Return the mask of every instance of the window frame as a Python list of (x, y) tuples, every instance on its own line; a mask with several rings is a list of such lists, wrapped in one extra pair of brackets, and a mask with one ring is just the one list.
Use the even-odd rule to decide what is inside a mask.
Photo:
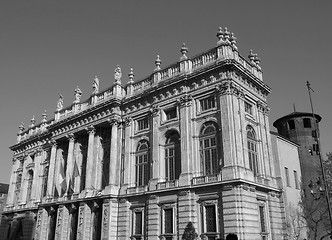
[[(135, 154), (135, 181), (136, 187), (140, 187), (147, 186), (149, 182), (150, 178), (150, 150), (150, 146), (148, 141), (146, 140), (142, 140), (138, 142)], [(139, 149), (143, 144), (147, 146), (147, 147), (143, 149)], [(139, 174), (142, 173), (142, 175)]]
[(249, 168), (253, 173), (253, 174), (256, 178), (259, 174), (259, 165), (258, 154), (257, 139), (255, 131), (253, 127), (249, 125), (248, 124), (246, 128), (247, 146), (248, 158), (249, 164)]
[(303, 127), (306, 128), (310, 128), (311, 130), (312, 126), (312, 123), (310, 118), (303, 118)]
[[(164, 148), (165, 152), (165, 157), (164, 155), (165, 161), (165, 177), (166, 181), (173, 181), (179, 178), (179, 176), (181, 173), (181, 145), (180, 134), (176, 131), (166, 132), (166, 140)], [(170, 169), (171, 164), (172, 162), (173, 169), (174, 170)], [(172, 141), (175, 137), (177, 141)], [(170, 154), (172, 151), (173, 155)]]
[(287, 187), (291, 187), (290, 183), (290, 179), (289, 170), (287, 167), (284, 167), (284, 171), (285, 175), (286, 185)]
[[(131, 221), (132, 219), (131, 232), (131, 239), (140, 240), (146, 239), (145, 238), (145, 208), (143, 207), (136, 207), (132, 209), (132, 216)], [(141, 215), (140, 229), (137, 229), (137, 216), (139, 212)]]
[(150, 128), (149, 118), (147, 116), (136, 120), (136, 131), (139, 132), (147, 130), (151, 129)]
[[(218, 199), (214, 199), (212, 200), (205, 200), (201, 202), (201, 217), (202, 235), (206, 236), (209, 240), (209, 237), (218, 237), (220, 233), (219, 224), (218, 202)], [(208, 221), (206, 213), (207, 213), (206, 208), (209, 207), (213, 207), (214, 209), (214, 218), (215, 216), (214, 223), (214, 227), (216, 231), (214, 232), (210, 231), (206, 231), (209, 229), (207, 220)]]
[(245, 113), (251, 115), (249, 116), (253, 116), (253, 104), (248, 101), (244, 101), (244, 107)]
[(197, 98), (199, 107), (199, 112), (205, 112), (210, 110), (214, 110), (217, 109), (217, 105), (216, 96), (212, 94), (211, 95), (205, 96), (198, 99)]
[[(220, 164), (220, 155), (221, 157), (220, 148), (220, 139), (219, 141), (220, 134), (218, 126), (214, 121), (208, 121), (203, 123), (200, 130), (199, 143), (200, 158), (202, 169), (202, 171), (205, 176), (209, 176), (218, 174), (223, 164)], [(206, 132), (210, 127), (214, 127), (214, 132)]]
[[(178, 111), (177, 107), (170, 107), (172, 108), (168, 108), (164, 110), (163, 109), (165, 116), (164, 121), (171, 121), (177, 119), (178, 119)], [(176, 115), (172, 115), (172, 113), (174, 114)], [(169, 118), (169, 114), (171, 115)]]
[[(160, 227), (161, 231), (160, 237), (164, 237), (165, 240), (173, 239), (176, 234), (176, 210), (175, 203), (166, 203), (161, 206), (161, 229)], [(172, 213), (171, 217), (172, 221), (171, 228), (172, 228), (172, 232), (167, 232), (166, 229), (166, 220), (165, 216), (166, 216), (165, 212), (166, 210), (171, 212)]]
[[(257, 208), (259, 224), (259, 232), (260, 230), (261, 239), (264, 240), (268, 239), (269, 231), (269, 216), (268, 212), (267, 201), (264, 199), (258, 199), (258, 204)], [(262, 218), (263, 216), (263, 220)]]

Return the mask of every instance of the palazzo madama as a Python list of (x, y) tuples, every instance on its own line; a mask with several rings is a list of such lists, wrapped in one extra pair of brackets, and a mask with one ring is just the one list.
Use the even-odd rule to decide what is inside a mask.
[(100, 90), (98, 76), (93, 79), (91, 92), (85, 100), (81, 98), (83, 94), (79, 87), (75, 88), (74, 97), (65, 105), (64, 97), (60, 95), (54, 115), (49, 120), (45, 111), (39, 124), (33, 118), (29, 126), (20, 125), (16, 144), (10, 147), (13, 152), (12, 168), (8, 198), (0, 229), (0, 239), (130, 239), (134, 240), (152, 239), (175, 240), (191, 234), (199, 239), (223, 239), (230, 233), (236, 233), (240, 239), (284, 239), (285, 214), (282, 190), (278, 184), (272, 152), (267, 100), (270, 89), (263, 81), (262, 72), (258, 55), (250, 52), (248, 58), (241, 56), (238, 50), (235, 36), (225, 28), (218, 28), (216, 46), (193, 57), (188, 57), (188, 49), (185, 44), (181, 47), (178, 62), (162, 68), (162, 57), (156, 56), (154, 69), (148, 77), (143, 79), (134, 79), (134, 70), (130, 69), (124, 75), (120, 66), (115, 67), (114, 80), (107, 89)]

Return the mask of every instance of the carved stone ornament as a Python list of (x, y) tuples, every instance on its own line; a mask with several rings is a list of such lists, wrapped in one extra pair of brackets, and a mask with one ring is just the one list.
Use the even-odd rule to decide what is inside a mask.
[(123, 120), (123, 122), (126, 127), (131, 126), (131, 125), (133, 121), (131, 117), (125, 117)]
[(177, 100), (177, 101), (181, 108), (182, 107), (186, 107), (191, 106), (192, 102), (192, 96), (189, 94), (185, 94), (181, 97)]
[(103, 226), (102, 224), (103, 231), (103, 235), (106, 236), (108, 235), (108, 230), (109, 214), (109, 208), (108, 210), (109, 205), (104, 205), (103, 214), (103, 224), (102, 222)]
[(262, 112), (264, 114), (268, 114), (268, 113), (270, 109), (266, 106), (268, 105), (260, 101), (258, 101), (257, 104), (258, 111)]
[(120, 122), (118, 118), (114, 117), (108, 120), (108, 121), (112, 127), (114, 124), (116, 126), (120, 124)]
[(83, 233), (82, 235), (83, 230), (84, 216), (84, 206), (80, 206), (79, 208), (78, 219), (77, 236), (77, 239), (83, 239)]
[(93, 90), (93, 94), (97, 94), (99, 91), (99, 80), (97, 76), (95, 76), (93, 80), (93, 85), (92, 83)]
[(73, 142), (75, 139), (75, 137), (73, 133), (69, 133), (71, 134), (66, 135), (67, 139), (71, 142)]
[(74, 103), (79, 103), (81, 99), (82, 93), (82, 92), (78, 86), (77, 86), (74, 93), (75, 99)]
[(85, 128), (87, 129), (85, 129), (90, 136), (90, 134), (94, 135), (96, 132), (96, 130), (94, 126), (92, 125), (89, 126)]
[(154, 105), (150, 107), (150, 111), (153, 117), (159, 116), (160, 111), (160, 107), (156, 105)]
[(35, 239), (39, 239), (40, 230), (42, 219), (42, 211), (44, 210), (39, 210), (38, 213), (36, 222), (35, 235)]

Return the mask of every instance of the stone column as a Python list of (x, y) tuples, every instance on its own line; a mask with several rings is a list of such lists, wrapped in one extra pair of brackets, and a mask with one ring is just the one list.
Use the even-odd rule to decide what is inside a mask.
[(74, 148), (75, 138), (74, 134), (68, 134), (67, 137), (69, 141), (68, 151), (67, 160), (66, 178), (66, 182), (67, 186), (66, 193), (68, 193), (68, 190), (71, 188), (69, 187), (74, 188), (74, 184), (75, 183), (71, 182), (72, 178), (74, 163), (73, 165)]
[(118, 146), (118, 128), (119, 120), (115, 118), (108, 120), (111, 125), (111, 134), (110, 155), (110, 159), (109, 180), (109, 186), (106, 187), (105, 190), (108, 193), (112, 193), (116, 194), (118, 189), (116, 175), (117, 177), (117, 171), (119, 171), (119, 167)]
[(84, 222), (85, 210), (85, 203), (83, 202), (81, 202), (78, 210), (78, 217), (77, 234), (77, 240), (83, 240), (84, 238), (84, 224), (85, 220)]
[(186, 94), (178, 100), (180, 112), (180, 128), (181, 150), (181, 173), (179, 179), (179, 185), (182, 186), (186, 185), (190, 185), (192, 177), (193, 172), (192, 165), (192, 145), (193, 145), (191, 128), (192, 129), (191, 113), (192, 99), (192, 95)]
[(150, 195), (147, 208), (148, 208), (147, 215), (147, 223), (146, 221), (145, 226), (147, 229), (148, 239), (158, 239), (158, 237), (160, 233), (160, 210), (158, 204), (158, 197), (155, 195)]
[(74, 204), (70, 204), (66, 206), (68, 210), (69, 215), (68, 220), (68, 224), (67, 222), (68, 228), (68, 230), (66, 236), (68, 240), (72, 240), (76, 239), (77, 223), (78, 218), (77, 214), (78, 210), (76, 205)]
[(63, 214), (64, 206), (62, 205), (60, 205), (57, 210), (56, 224), (55, 227), (56, 227), (55, 231), (55, 235), (54, 240), (61, 240), (63, 235), (62, 231), (63, 225)]
[(20, 194), (19, 200), (20, 198), (20, 203), (26, 203), (27, 198), (28, 182), (28, 176), (26, 166), (27, 168), (27, 157), (26, 155), (24, 160), (23, 167), (22, 178)]
[(48, 175), (47, 186), (47, 197), (49, 197), (53, 196), (54, 192), (53, 191), (55, 182), (54, 180), (56, 175), (55, 171), (56, 159), (57, 143), (55, 140), (51, 140), (52, 147), (51, 150), (50, 162)]
[(94, 143), (94, 169), (92, 185), (93, 185), (95, 189), (101, 189), (102, 171), (102, 157), (100, 153), (100, 149), (102, 148), (101, 143), (100, 137), (97, 133), (95, 136)]
[(94, 164), (93, 160), (94, 153), (93, 155), (94, 147), (94, 140), (95, 132), (96, 132), (95, 128), (91, 125), (86, 129), (89, 135), (88, 144), (87, 162), (86, 167), (86, 179), (85, 188), (87, 189), (91, 189), (92, 185), (93, 170)]
[(160, 134), (159, 130), (160, 122), (160, 107), (155, 105), (150, 108), (151, 115), (152, 117), (151, 121), (152, 135), (151, 148), (150, 148), (152, 152), (150, 161), (152, 164), (152, 176), (150, 176), (151, 179), (149, 189), (151, 190), (156, 189), (157, 185), (157, 183), (161, 180), (161, 176), (163, 176), (165, 171), (164, 168), (165, 164), (164, 162), (164, 158), (160, 158), (160, 153), (159, 149), (160, 145)]

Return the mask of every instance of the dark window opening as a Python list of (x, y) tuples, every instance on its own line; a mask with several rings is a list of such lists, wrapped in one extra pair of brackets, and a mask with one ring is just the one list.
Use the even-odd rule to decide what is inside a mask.
[(311, 128), (311, 119), (309, 118), (304, 118), (303, 121), (304, 128)]
[(288, 121), (289, 129), (295, 129), (295, 124), (294, 120), (290, 120)]

